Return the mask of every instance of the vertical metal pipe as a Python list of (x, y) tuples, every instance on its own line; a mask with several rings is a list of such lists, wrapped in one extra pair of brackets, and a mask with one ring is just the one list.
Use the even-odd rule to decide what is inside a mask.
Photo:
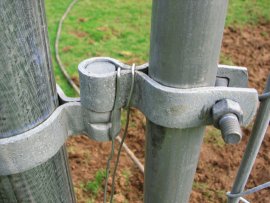
[[(262, 101), (261, 101), (260, 105), (254, 125), (243, 157), (240, 166), (235, 180), (233, 185), (231, 193), (236, 194), (241, 193), (244, 189), (251, 171), (254, 164), (261, 145), (268, 127), (270, 118), (270, 98), (267, 98)], [(237, 203), (239, 202), (239, 198), (232, 198), (228, 197), (228, 203)], [(270, 92), (270, 75), (268, 78), (267, 85), (265, 91), (266, 92)]]
[[(55, 82), (52, 71), (52, 67), (47, 34), (47, 30), (43, 0), (0, 0), (0, 7), (0, 71), (0, 139), (14, 136), (35, 127), (44, 121), (54, 111), (58, 104), (57, 96), (55, 86)], [(71, 181), (68, 175), (68, 168), (65, 147), (63, 146), (57, 154), (45, 163), (27, 171), (17, 174), (13, 174), (6, 176), (0, 176), (0, 202), (7, 203), (14, 202), (73, 202), (74, 198)]]
[[(151, 42), (149, 74), (152, 78), (164, 85), (179, 88), (189, 88), (205, 86), (213, 86), (215, 81), (223, 31), (224, 27), (228, 0), (206, 0), (202, 1), (194, 0), (154, 0), (152, 14)], [(159, 126), (147, 120), (146, 147), (145, 180), (144, 203), (183, 203), (188, 202), (191, 190), (198, 159), (204, 131), (204, 126), (186, 129), (171, 129)]]

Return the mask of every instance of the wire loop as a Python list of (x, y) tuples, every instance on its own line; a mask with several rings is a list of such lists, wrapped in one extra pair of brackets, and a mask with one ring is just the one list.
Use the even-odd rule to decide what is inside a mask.
[(266, 92), (268, 93), (264, 93), (261, 95), (259, 95), (259, 101), (263, 101), (269, 98), (270, 98), (270, 92)]
[[(121, 151), (126, 137), (129, 125), (130, 113), (130, 106), (134, 88), (135, 78), (135, 64), (133, 64), (131, 68), (131, 74), (132, 72), (131, 79), (131, 83), (130, 90), (126, 106), (127, 112), (126, 123), (123, 135), (118, 151), (114, 169), (112, 177), (112, 186), (110, 199), (110, 203), (112, 203), (115, 189), (115, 181), (116, 173), (118, 166), (120, 158)], [(110, 171), (110, 163), (114, 154), (114, 138), (112, 138), (112, 148), (111, 153), (108, 160), (107, 164), (106, 173), (106, 178), (104, 196), (104, 203), (106, 203), (107, 197), (108, 179)], [(114, 107), (112, 113), (113, 115), (113, 113), (116, 108), (116, 102), (118, 98), (119, 88), (120, 90), (120, 82), (119, 84), (120, 74), (121, 69), (119, 66), (117, 70), (116, 85), (116, 90), (115, 96)]]
[(112, 125), (110, 131), (110, 138), (112, 142), (111, 149), (111, 151), (107, 162), (106, 171), (105, 183), (104, 196), (104, 203), (106, 203), (107, 199), (108, 182), (110, 171), (110, 164), (112, 159), (114, 155), (114, 150), (115, 146), (114, 139), (114, 134), (113, 136), (114, 129), (113, 129), (114, 127), (113, 122), (114, 124), (115, 115), (117, 110), (116, 105), (117, 107), (117, 99), (119, 96), (120, 84), (119, 80), (121, 75), (121, 68), (119, 67), (118, 66), (116, 78), (115, 84), (116, 82), (115, 95), (115, 96), (113, 108), (111, 114), (111, 119)]
[(242, 197), (242, 196), (246, 196), (247, 195), (252, 194), (259, 191), (267, 188), (270, 187), (270, 181), (268, 182), (267, 182), (258, 186), (255, 187), (247, 190), (243, 192), (234, 194), (230, 193), (232, 192), (227, 192), (227, 194), (226, 195), (231, 198), (240, 198), (240, 200), (244, 202), (246, 201), (249, 202)]

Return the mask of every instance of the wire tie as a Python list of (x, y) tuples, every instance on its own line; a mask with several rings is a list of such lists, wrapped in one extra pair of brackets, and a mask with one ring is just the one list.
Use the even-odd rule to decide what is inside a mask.
[(129, 94), (126, 107), (127, 109), (126, 123), (124, 131), (122, 140), (121, 141), (118, 151), (117, 156), (113, 173), (112, 178), (112, 187), (111, 194), (110, 203), (113, 203), (113, 199), (115, 188), (115, 181), (116, 173), (118, 166), (120, 158), (121, 152), (123, 145), (124, 142), (127, 136), (128, 129), (129, 125), (130, 115), (130, 105), (133, 93), (135, 80), (135, 64), (133, 64), (131, 68), (132, 77), (131, 78), (131, 85)]
[(242, 197), (242, 196), (246, 196), (247, 195), (252, 194), (259, 191), (267, 188), (270, 187), (270, 181), (268, 182), (267, 182), (258, 186), (255, 187), (247, 190), (243, 192), (239, 193), (232, 194), (231, 192), (227, 192), (226, 196), (227, 195), (230, 198), (241, 198), (239, 199), (245, 203), (247, 203), (249, 202)]

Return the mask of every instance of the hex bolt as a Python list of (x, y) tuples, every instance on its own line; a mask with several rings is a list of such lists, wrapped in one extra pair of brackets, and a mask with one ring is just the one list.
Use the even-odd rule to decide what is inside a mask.
[(221, 131), (224, 141), (229, 144), (235, 144), (239, 143), (242, 138), (242, 132), (240, 126), (239, 121), (236, 115), (232, 113), (228, 113), (221, 117), (218, 123), (219, 123), (219, 127)]
[(225, 142), (229, 144), (235, 144), (239, 142), (241, 140), (242, 136), (240, 125), (243, 121), (243, 112), (239, 104), (236, 102), (229, 99), (224, 99), (219, 101), (213, 106), (212, 110), (214, 126), (219, 129), (221, 130), (222, 136)]

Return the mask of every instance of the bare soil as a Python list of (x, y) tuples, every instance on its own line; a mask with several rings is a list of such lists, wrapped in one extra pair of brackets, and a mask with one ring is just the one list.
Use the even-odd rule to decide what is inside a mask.
[[(225, 202), (226, 198), (226, 191), (230, 190), (242, 156), (249, 137), (251, 127), (244, 129), (244, 137), (241, 143), (237, 145), (227, 145), (222, 142), (218, 131), (212, 128), (208, 128), (201, 151), (200, 161), (198, 165), (190, 201), (192, 203)], [(234, 64), (247, 67), (249, 72), (249, 86), (257, 89), (262, 93), (270, 68), (270, 23), (256, 26), (250, 26), (242, 28), (230, 27), (225, 29), (222, 47), (222, 52), (231, 59)], [(104, 180), (97, 193), (86, 187), (87, 183), (95, 181), (95, 174), (100, 170), (105, 169), (107, 160), (111, 146), (110, 142), (104, 143), (99, 143), (91, 140), (84, 136), (75, 136), (69, 139), (67, 143), (72, 176), (78, 203), (91, 202), (103, 202), (103, 190)], [(139, 203), (143, 202), (143, 175), (130, 159), (124, 150), (121, 156), (119, 168), (116, 181), (115, 202), (119, 203), (123, 202)], [(247, 188), (253, 187), (270, 180), (270, 130), (268, 130), (248, 183)], [(145, 119), (139, 111), (132, 109), (131, 123), (126, 142), (138, 158), (144, 163), (144, 145)], [(247, 197), (251, 202), (263, 203), (270, 202), (270, 190), (267, 189)], [(117, 148), (120, 144), (116, 143)]]

